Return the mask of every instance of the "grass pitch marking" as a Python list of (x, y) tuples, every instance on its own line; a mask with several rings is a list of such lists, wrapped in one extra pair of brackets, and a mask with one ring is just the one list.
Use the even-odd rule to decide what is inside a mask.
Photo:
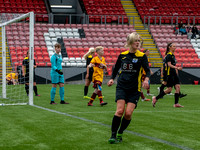
[[(193, 150), (187, 147), (183, 146), (167, 141), (153, 137), (149, 136), (139, 133), (127, 130), (123, 131), (131, 134), (145, 138), (161, 143), (174, 147), (184, 150)], [(47, 108), (35, 105), (31, 105), (31, 106), (41, 109), (52, 112), (63, 115), (73, 118), (81, 120), (92, 123), (101, 125), (107, 127), (111, 128), (110, 127), (112, 126), (103, 123), (92, 120), (91, 120), (84, 118), (73, 115), (66, 113), (61, 112)]]
[[(182, 112), (189, 113), (193, 113), (198, 112), (196, 113), (200, 112), (200, 110), (180, 110), (182, 111), (178, 110), (180, 111), (157, 111), (155, 112), (166, 113), (179, 112), (184, 113)], [(94, 112), (67, 112), (70, 114), (77, 114), (75, 113), (80, 114), (78, 113), (84, 114), (91, 113), (89, 114), (96, 113), (94, 114), (101, 113), (113, 113), (116, 111), (96, 111)], [(153, 113), (156, 111), (151, 110), (153, 111), (139, 111), (135, 110), (134, 113)], [(175, 109), (177, 109), (176, 107)], [(182, 109), (181, 107), (180, 109)]]

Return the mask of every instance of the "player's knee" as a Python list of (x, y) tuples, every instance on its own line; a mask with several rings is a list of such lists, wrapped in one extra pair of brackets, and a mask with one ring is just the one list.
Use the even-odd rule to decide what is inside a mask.
[(118, 116), (123, 116), (124, 110), (122, 109), (117, 109), (116, 114)]
[(126, 120), (130, 120), (132, 116), (132, 113), (126, 113), (124, 116)]
[(170, 88), (169, 86), (165, 91), (166, 94), (170, 93), (172, 90), (171, 86)]
[(133, 111), (129, 110), (127, 111), (126, 112), (124, 116), (126, 119), (130, 120), (132, 116)]
[(178, 92), (180, 91), (180, 85), (176, 85), (175, 88), (177, 93)]
[(94, 90), (95, 95), (96, 94), (98, 93), (98, 89), (96, 87)]

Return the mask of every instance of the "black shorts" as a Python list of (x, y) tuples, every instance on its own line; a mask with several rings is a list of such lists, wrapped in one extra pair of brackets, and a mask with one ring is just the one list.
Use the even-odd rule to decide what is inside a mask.
[(180, 81), (178, 76), (176, 75), (172, 75), (174, 76), (171, 75), (169, 76), (167, 76), (167, 87), (172, 87), (176, 85), (176, 84), (180, 84)]
[(116, 100), (114, 101), (118, 102), (116, 101), (121, 99), (125, 100), (126, 103), (130, 102), (135, 104), (137, 107), (137, 104), (139, 100), (141, 93), (137, 91), (130, 90), (126, 90), (121, 88), (116, 88)]
[[(29, 83), (29, 74), (25, 74), (24, 81), (25, 79), (25, 83)], [(33, 77), (33, 82), (36, 82), (36, 77), (34, 72)]]
[(163, 81), (167, 82), (167, 74), (165, 73), (163, 73)]

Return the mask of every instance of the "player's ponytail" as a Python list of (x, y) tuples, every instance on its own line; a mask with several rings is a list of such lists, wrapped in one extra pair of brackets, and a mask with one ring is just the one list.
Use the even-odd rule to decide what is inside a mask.
[(169, 54), (170, 48), (171, 47), (173, 43), (168, 43), (167, 45), (167, 49), (165, 53), (166, 56), (167, 54), (168, 52)]
[(95, 53), (95, 49), (94, 48), (90, 48), (87, 53), (82, 57), (86, 60), (87, 60), (87, 57), (92, 54)]

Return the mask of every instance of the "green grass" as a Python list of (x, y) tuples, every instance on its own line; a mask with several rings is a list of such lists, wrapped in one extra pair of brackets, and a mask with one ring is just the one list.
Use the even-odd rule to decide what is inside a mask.
[[(125, 132), (123, 136), (123, 142), (119, 144), (107, 144), (111, 134), (110, 127), (114, 113), (116, 109), (115, 96), (115, 85), (112, 87), (103, 86), (104, 101), (109, 103), (108, 105), (101, 107), (97, 98), (95, 99), (93, 107), (88, 107), (87, 104), (88, 100), (82, 98), (84, 85), (71, 85), (67, 84), (65, 87), (65, 101), (69, 102), (69, 105), (63, 105), (59, 104), (55, 105), (50, 105), (50, 95), (51, 85), (38, 85), (38, 90), (42, 97), (34, 97), (34, 103), (35, 105), (58, 111), (68, 115), (59, 114), (31, 106), (4, 106), (0, 107), (0, 149), (3, 150), (83, 150), (126, 150), (134, 149), (141, 150), (171, 150), (182, 149), (177, 147), (181, 145), (183, 149), (187, 148), (196, 150), (200, 148), (200, 137), (199, 133), (200, 119), (200, 112), (199, 108), (200, 104), (200, 85), (181, 85), (181, 91), (189, 95), (179, 100), (180, 104), (184, 105), (184, 108), (173, 108), (174, 98), (173, 96), (165, 96), (165, 98), (158, 101), (155, 108), (152, 107), (151, 102), (145, 102), (139, 101), (137, 109), (133, 112), (132, 120), (127, 130), (132, 132)], [(157, 85), (151, 85), (151, 93), (157, 94)], [(55, 101), (59, 103), (59, 88), (57, 88)], [(93, 92), (92, 86), (89, 87), (89, 96)], [(140, 133), (145, 136), (138, 136), (134, 133)], [(160, 142), (154, 139), (164, 140), (165, 142)], [(166, 142), (172, 143), (168, 145)]]

